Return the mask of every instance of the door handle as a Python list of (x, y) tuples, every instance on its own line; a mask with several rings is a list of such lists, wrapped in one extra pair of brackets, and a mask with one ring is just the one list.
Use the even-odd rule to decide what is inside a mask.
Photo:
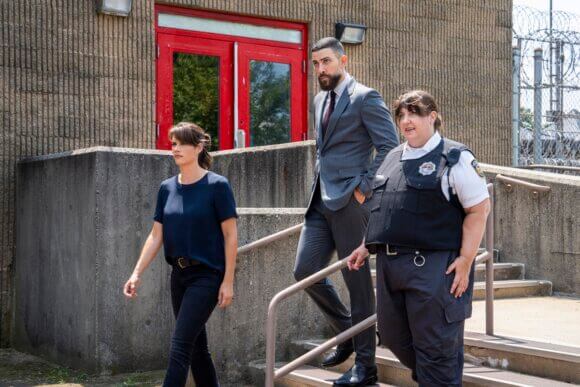
[(235, 132), (235, 148), (244, 148), (246, 145), (246, 139), (245, 141), (246, 135), (245, 131), (238, 128)]

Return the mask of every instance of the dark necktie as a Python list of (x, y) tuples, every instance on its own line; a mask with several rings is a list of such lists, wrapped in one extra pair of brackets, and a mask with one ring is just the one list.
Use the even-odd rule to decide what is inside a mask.
[(334, 109), (336, 94), (332, 89), (330, 92), (330, 100), (328, 108), (327, 108), (323, 118), (322, 125), (322, 137), (324, 140), (324, 137), (329, 121)]

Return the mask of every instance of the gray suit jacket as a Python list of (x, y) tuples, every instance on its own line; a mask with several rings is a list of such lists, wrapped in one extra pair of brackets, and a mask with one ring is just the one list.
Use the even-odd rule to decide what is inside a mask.
[[(378, 168), (389, 151), (400, 143), (390, 112), (378, 92), (359, 83), (353, 77), (336, 103), (323, 139), (321, 133), (322, 112), (329, 94), (325, 91), (318, 93), (314, 99), (314, 113), (316, 134), (317, 156), (315, 170), (315, 179), (312, 189), (313, 194), (319, 180), (322, 200), (329, 209), (336, 211), (347, 205), (357, 186), (368, 198), (372, 193), (371, 183)], [(373, 147), (377, 152), (373, 161), (372, 156)], [(309, 208), (312, 201), (311, 194)]]

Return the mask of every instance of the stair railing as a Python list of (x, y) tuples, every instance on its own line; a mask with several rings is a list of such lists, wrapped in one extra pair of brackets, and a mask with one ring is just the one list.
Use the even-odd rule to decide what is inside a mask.
[[(355, 336), (376, 324), (377, 316), (374, 314), (285, 365), (276, 371), (275, 366), (276, 330), (278, 307), (282, 301), (312, 285), (347, 266), (347, 257), (288, 287), (275, 295), (269, 305), (266, 326), (266, 354), (265, 387), (274, 387), (274, 381), (288, 374), (303, 365), (309, 362), (327, 350)], [(486, 280), (486, 334), (493, 335), (493, 263), (494, 247), (493, 184), (489, 183), (487, 187), (490, 194), (491, 208), (486, 224), (485, 239), (485, 251), (475, 257), (475, 264), (485, 262)], [(238, 251), (247, 251), (257, 247), (266, 245), (285, 236), (295, 233), (302, 228), (304, 224), (300, 224), (242, 247)]]
[(532, 183), (522, 180), (511, 177), (506, 176), (499, 174), (495, 175), (495, 179), (505, 184), (508, 191), (513, 190), (513, 185), (518, 185), (526, 188), (532, 190), (533, 195), (536, 196), (543, 192), (547, 192), (552, 189), (548, 186), (540, 185)]
[(486, 322), (486, 335), (494, 335), (494, 308), (493, 304), (494, 298), (494, 288), (493, 290), (494, 276), (493, 264), (494, 256), (494, 187), (493, 183), (488, 183), (487, 188), (489, 193), (490, 203), (490, 210), (486, 224), (485, 235), (485, 251), (476, 256), (474, 265), (485, 262), (485, 290)]

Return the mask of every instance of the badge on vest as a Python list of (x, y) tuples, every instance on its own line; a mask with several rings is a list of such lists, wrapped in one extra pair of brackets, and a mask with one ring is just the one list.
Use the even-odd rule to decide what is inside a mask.
[(436, 166), (433, 162), (429, 161), (430, 162), (425, 162), (419, 166), (419, 170), (418, 171), (421, 175), (426, 176), (433, 174), (436, 170)]
[(473, 159), (471, 163), (472, 166), (476, 172), (480, 177), (485, 177), (484, 173), (483, 172), (476, 159)]

